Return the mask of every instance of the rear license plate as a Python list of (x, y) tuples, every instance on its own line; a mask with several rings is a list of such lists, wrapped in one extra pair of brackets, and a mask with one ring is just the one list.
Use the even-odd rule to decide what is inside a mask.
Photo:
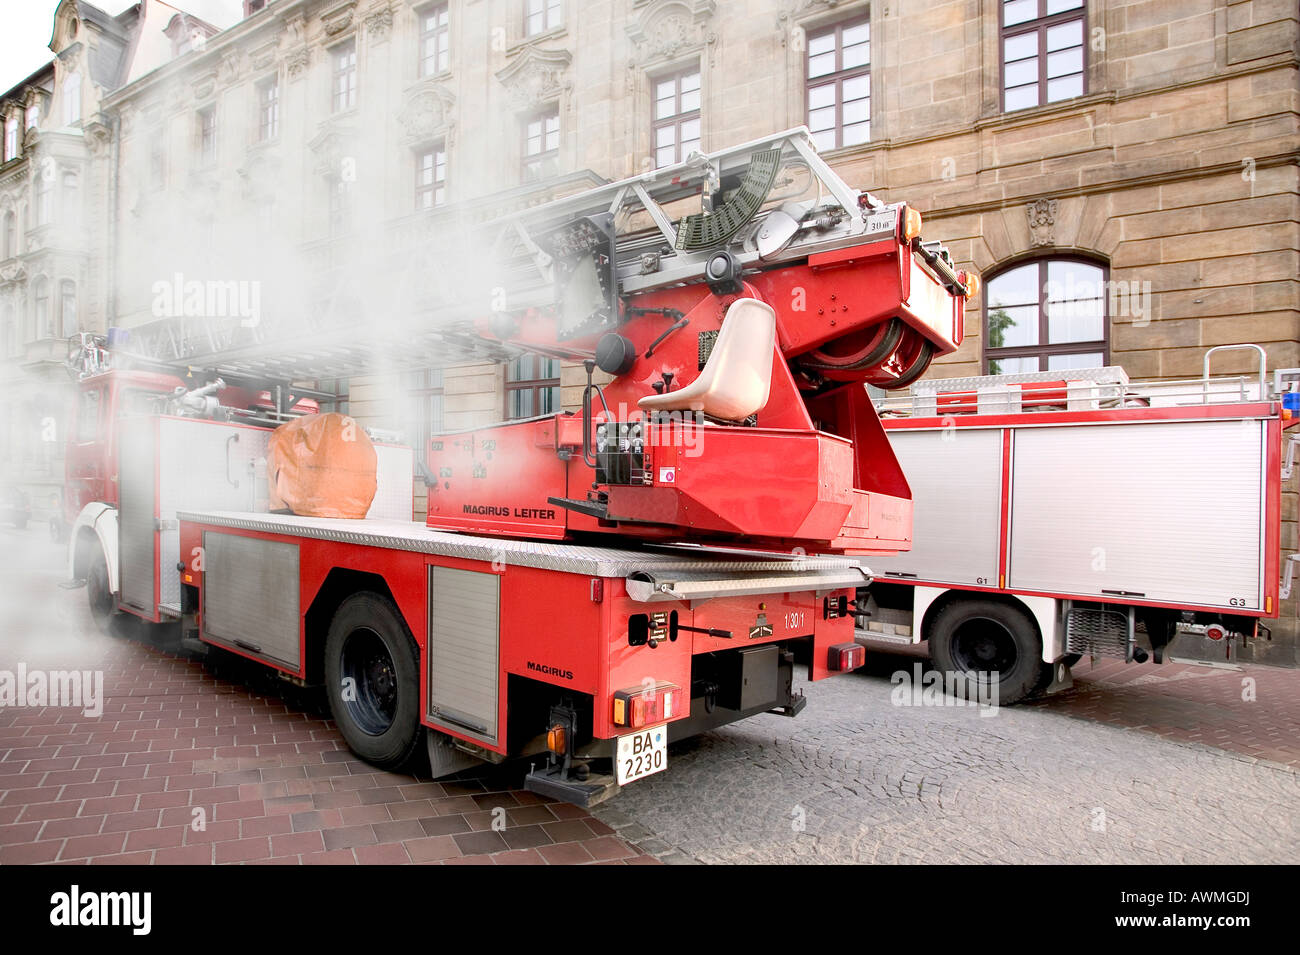
[(666, 740), (666, 724), (617, 738), (616, 777), (619, 786), (666, 769), (667, 763)]

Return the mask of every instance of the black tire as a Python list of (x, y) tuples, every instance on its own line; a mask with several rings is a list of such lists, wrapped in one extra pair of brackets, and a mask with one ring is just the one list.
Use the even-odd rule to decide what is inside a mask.
[(132, 615), (117, 611), (114, 595), (110, 587), (106, 557), (97, 542), (93, 547), (87, 571), (86, 586), (89, 609), (96, 625), (104, 634), (115, 637), (129, 637), (135, 634), (138, 619)]
[(423, 736), (419, 715), (419, 668), (416, 644), (396, 607), (387, 598), (371, 592), (362, 592), (345, 599), (331, 620), (325, 647), (326, 690), (332, 714), (351, 750), (366, 761), (386, 770), (404, 767), (416, 754)]
[(991, 600), (956, 600), (940, 610), (931, 627), (928, 637), (932, 662), (940, 671), (960, 674), (967, 678), (961, 682), (973, 690), (975, 673), (996, 671), (997, 701), (1000, 706), (1015, 703), (1036, 691), (1046, 668), (1050, 676), (1050, 665), (1043, 664), (1041, 641), (1035, 622), (1028, 614), (1013, 605)]

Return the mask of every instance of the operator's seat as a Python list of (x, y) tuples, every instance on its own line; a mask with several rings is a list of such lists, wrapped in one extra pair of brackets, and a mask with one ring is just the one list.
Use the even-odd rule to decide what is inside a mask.
[(678, 390), (640, 398), (637, 405), (646, 412), (667, 411), (693, 411), (726, 421), (740, 421), (762, 409), (769, 399), (776, 325), (774, 308), (754, 298), (739, 298), (728, 308), (717, 339), (705, 365), (695, 380)]

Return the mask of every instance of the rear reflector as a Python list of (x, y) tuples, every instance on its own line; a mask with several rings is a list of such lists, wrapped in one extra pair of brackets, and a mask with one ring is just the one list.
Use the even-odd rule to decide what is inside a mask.
[(613, 696), (613, 721), (615, 725), (639, 728), (667, 721), (680, 714), (679, 701), (680, 688), (673, 684), (664, 683), (652, 686), (616, 691)]
[(843, 643), (829, 647), (827, 667), (832, 671), (850, 671), (863, 665), (865, 661), (865, 648), (857, 643)]

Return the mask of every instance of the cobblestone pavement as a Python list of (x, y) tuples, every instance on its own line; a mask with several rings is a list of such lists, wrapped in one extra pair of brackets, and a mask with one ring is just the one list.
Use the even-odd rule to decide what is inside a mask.
[(669, 770), (628, 787), (598, 815), (623, 837), (669, 862), (1200, 863), (1293, 863), (1300, 860), (1300, 778), (1291, 767), (1194, 743), (1170, 741), (1143, 731), (1075, 719), (1052, 709), (1066, 703), (1004, 708), (984, 717), (976, 708), (892, 706), (890, 671), (911, 668), (913, 658), (880, 658), (866, 671), (804, 686), (810, 703), (796, 720), (767, 715), (670, 747)]

